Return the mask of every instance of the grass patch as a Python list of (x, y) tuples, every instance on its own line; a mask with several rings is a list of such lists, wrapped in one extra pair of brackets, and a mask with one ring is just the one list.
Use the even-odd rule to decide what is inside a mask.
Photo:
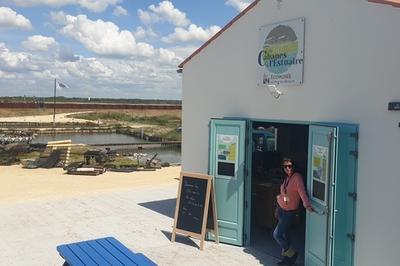
[(100, 121), (104, 124), (107, 124), (118, 130), (118, 128), (122, 134), (125, 130), (128, 135), (131, 130), (130, 126), (137, 125), (143, 126), (143, 133), (149, 136), (156, 136), (166, 140), (179, 141), (181, 140), (181, 133), (176, 129), (181, 126), (181, 112), (174, 110), (143, 110), (127, 111), (121, 110), (119, 111), (107, 111), (87, 113), (75, 114), (70, 115), (69, 117), (94, 121)]
[(141, 116), (137, 115), (133, 116), (130, 114), (123, 112), (95, 112), (91, 113), (86, 113), (70, 115), (70, 117), (80, 119), (84, 119), (94, 121), (102, 120), (103, 121), (112, 121), (116, 123), (120, 122), (135, 123), (150, 125), (167, 126), (175, 126), (181, 124), (181, 118), (173, 115), (164, 114), (166, 115), (150, 116)]

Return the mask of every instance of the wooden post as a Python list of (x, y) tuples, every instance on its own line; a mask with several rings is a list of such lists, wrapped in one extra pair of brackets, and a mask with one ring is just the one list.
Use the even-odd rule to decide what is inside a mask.
[(53, 126), (54, 136), (55, 134), (55, 122), (56, 106), (56, 84), (57, 82), (55, 78), (54, 81), (54, 90), (53, 105)]

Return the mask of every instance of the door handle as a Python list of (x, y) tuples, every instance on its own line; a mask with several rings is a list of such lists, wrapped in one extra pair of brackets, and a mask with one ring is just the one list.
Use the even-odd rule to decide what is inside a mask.
[(318, 211), (315, 207), (311, 207), (313, 208), (313, 212), (319, 215), (324, 216), (328, 214), (328, 207), (325, 207), (325, 209), (321, 211)]

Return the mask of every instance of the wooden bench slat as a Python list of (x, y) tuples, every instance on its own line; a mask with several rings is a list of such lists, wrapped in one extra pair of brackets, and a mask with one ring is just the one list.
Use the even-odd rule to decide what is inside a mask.
[(157, 264), (152, 261), (147, 257), (144, 254), (140, 253), (136, 253), (136, 259), (138, 260), (136, 260), (139, 264), (141, 266), (157, 266)]
[(102, 257), (108, 261), (111, 265), (116, 266), (125, 266), (111, 254), (101, 245), (95, 240), (91, 240), (93, 241), (88, 241), (88, 244), (92, 247), (96, 249), (96, 251), (100, 253)]
[(154, 262), (141, 253), (136, 254), (130, 250), (119, 241), (113, 237), (107, 237), (105, 238), (97, 239), (79, 242), (57, 246), (57, 250), (67, 263), (73, 266), (109, 265), (116, 266), (123, 266), (127, 265), (131, 266), (135, 265), (144, 266), (158, 266)]
[[(147, 257), (140, 253), (135, 253), (133, 259), (137, 265), (144, 266), (156, 266), (156, 264), (149, 259)], [(105, 239), (108, 241), (117, 248), (121, 251), (124, 252), (125, 255), (131, 254), (133, 252), (130, 250), (120, 242), (114, 238), (113, 237), (109, 237)]]
[[(122, 264), (127, 265), (137, 265), (139, 264), (135, 263), (135, 259), (136, 257), (134, 253), (125, 247), (123, 245), (123, 247), (129, 251), (125, 253), (115, 246), (109, 242), (109, 238), (105, 238), (101, 239), (98, 239), (97, 242), (101, 245), (112, 255), (119, 260)], [(119, 244), (120, 247), (123, 244)]]
[(84, 264), (79, 258), (79, 257), (74, 254), (70, 248), (66, 245), (60, 245), (62, 246), (57, 246), (57, 250), (62, 258), (64, 258), (64, 259), (68, 264), (76, 266), (84, 266)]
[(111, 263), (106, 260), (98, 250), (94, 248), (90, 245), (88, 244), (92, 241), (89, 241), (85, 242), (76, 243), (89, 257), (93, 259), (94, 262), (98, 265), (112, 265)]
[[(68, 246), (74, 254), (75, 254), (83, 261), (85, 266), (97, 266), (97, 265), (89, 255), (85, 253), (85, 251), (81, 249), (77, 243), (73, 243), (75, 244), (71, 244)], [(75, 264), (71, 264), (74, 266), (75, 266)]]

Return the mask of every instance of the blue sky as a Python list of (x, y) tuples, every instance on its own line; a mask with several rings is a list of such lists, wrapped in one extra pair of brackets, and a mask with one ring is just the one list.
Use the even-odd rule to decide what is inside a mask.
[(52, 96), (55, 77), (70, 88), (57, 88), (57, 94), (68, 97), (89, 97), (163, 99), (181, 99), (181, 77), (176, 73), (177, 65), (212, 36), (249, 4), (252, 0), (172, 0), (168, 1), (138, 0), (0, 0), (0, 96)]

